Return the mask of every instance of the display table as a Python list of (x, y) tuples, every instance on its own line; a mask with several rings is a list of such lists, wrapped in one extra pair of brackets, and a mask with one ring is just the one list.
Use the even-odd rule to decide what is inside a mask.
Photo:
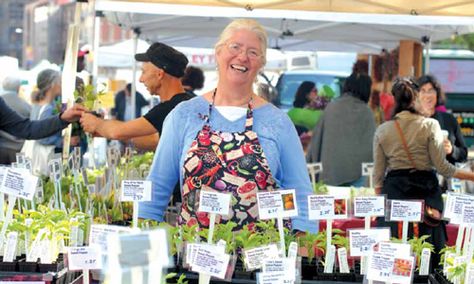
[[(348, 229), (359, 228), (364, 228), (364, 218), (348, 218), (350, 219), (334, 220), (333, 221), (332, 229), (339, 229), (345, 231)], [(458, 225), (450, 224), (446, 224), (447, 232), (447, 246), (451, 246), (455, 245), (456, 240), (458, 231)], [(320, 223), (319, 231), (325, 230), (326, 226), (326, 221), (323, 219)], [(376, 222), (375, 220), (371, 222), (371, 227), (376, 227)]]

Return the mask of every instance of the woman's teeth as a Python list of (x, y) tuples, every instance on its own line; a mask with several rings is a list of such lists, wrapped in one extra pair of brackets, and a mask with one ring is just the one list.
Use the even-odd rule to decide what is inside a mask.
[(232, 68), (239, 71), (243, 73), (249, 70), (248, 69), (248, 68), (244, 66), (233, 64), (232, 63), (231, 68)]

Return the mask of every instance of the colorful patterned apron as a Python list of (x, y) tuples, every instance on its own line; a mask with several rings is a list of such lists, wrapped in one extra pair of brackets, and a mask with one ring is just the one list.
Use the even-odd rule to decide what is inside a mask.
[(241, 230), (244, 225), (254, 223), (258, 216), (258, 211), (256, 194), (258, 190), (275, 190), (276, 184), (269, 167), (256, 133), (252, 131), (253, 123), (252, 99), (248, 104), (245, 127), (245, 132), (221, 132), (211, 130), (210, 119), (213, 109), (216, 92), (214, 89), (212, 101), (209, 105), (209, 112), (205, 119), (204, 126), (198, 133), (187, 153), (183, 169), (184, 173), (183, 198), (182, 208), (180, 216), (180, 224), (192, 225), (198, 223), (201, 228), (206, 228), (210, 225), (208, 213), (198, 212), (199, 190), (206, 190), (232, 194), (231, 201), (231, 209), (228, 216), (217, 216), (216, 223), (232, 221), (238, 225), (234, 230)]

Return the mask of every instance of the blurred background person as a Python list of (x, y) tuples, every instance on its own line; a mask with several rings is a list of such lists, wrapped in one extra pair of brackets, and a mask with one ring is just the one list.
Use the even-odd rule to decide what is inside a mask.
[[(128, 83), (125, 88), (117, 93), (114, 100), (115, 102), (114, 108), (112, 108), (111, 113), (117, 120), (122, 121), (128, 121), (132, 119), (131, 94), (131, 83)], [(144, 98), (142, 94), (136, 91), (136, 101), (135, 114), (134, 118), (137, 118), (141, 116), (141, 111), (143, 107), (149, 105), (148, 101)]]
[(300, 84), (297, 90), (293, 104), (293, 108), (288, 111), (288, 115), (294, 124), (296, 128), (299, 135), (300, 135), (313, 129), (317, 122), (321, 114), (321, 111), (315, 110), (310, 108), (311, 102), (315, 100), (318, 94), (315, 82), (305, 81)]
[[(17, 77), (9, 76), (4, 79), (2, 83), (3, 91), (1, 94), (1, 96), (5, 102), (9, 107), (20, 115), (25, 118), (29, 118), (30, 116), (31, 106), (25, 101), (19, 97), (19, 91), (21, 84), (21, 79)], [(10, 164), (16, 161), (16, 153), (20, 152), (24, 142), (24, 140), (20, 138), (13, 136), (8, 133), (4, 131), (0, 131), (0, 164)]]
[(324, 169), (319, 179), (329, 185), (350, 186), (366, 186), (366, 178), (361, 175), (361, 164), (365, 162), (372, 162), (372, 151), (373, 137), (375, 130), (375, 123), (373, 114), (368, 105), (371, 88), (371, 79), (365, 72), (361, 73), (352, 73), (345, 81), (343, 89), (343, 95), (329, 103), (313, 131), (311, 140), (307, 154), (307, 162), (322, 162)]
[(192, 95), (196, 96), (195, 92), (193, 91), (198, 90), (199, 90), (203, 88), (205, 79), (203, 71), (200, 68), (192, 66), (188, 66), (185, 70), (184, 76), (181, 78), (181, 82), (186, 92)]
[[(446, 159), (452, 164), (466, 162), (467, 160), (467, 148), (459, 125), (456, 119), (452, 114), (445, 112), (445, 108), (438, 112), (437, 107), (441, 106), (444, 107), (445, 101), (441, 86), (434, 76), (430, 75), (423, 75), (418, 80), (418, 84), (420, 88), (419, 94), (422, 108), (421, 112), (424, 116), (432, 118), (438, 121), (441, 129), (447, 131), (447, 138), (445, 135), (443, 144), (446, 155)], [(448, 182), (446, 179), (442, 181), (444, 190), (448, 189)]]
[[(38, 74), (37, 79), (37, 89), (32, 96), (35, 103), (33, 105), (30, 117), (31, 120), (38, 120), (45, 119), (58, 114), (61, 112), (61, 76), (60, 72), (50, 69), (45, 69)], [(54, 153), (62, 153), (63, 141), (61, 131), (59, 131), (48, 137), (39, 140), (38, 142), (43, 145), (47, 146), (49, 145), (54, 146)], [(70, 145), (73, 147), (79, 144), (79, 136), (71, 136)]]
[(369, 102), (369, 106), (373, 113), (376, 126), (378, 126), (384, 122), (385, 120), (385, 115), (383, 109), (380, 104), (380, 91), (374, 89), (371, 94)]

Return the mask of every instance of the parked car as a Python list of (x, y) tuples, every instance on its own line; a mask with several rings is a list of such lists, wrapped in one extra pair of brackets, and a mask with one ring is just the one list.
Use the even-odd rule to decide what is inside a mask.
[(293, 70), (291, 71), (287, 71), (281, 74), (276, 85), (277, 94), (272, 102), (278, 107), (286, 111), (292, 108), (295, 95), (300, 84), (304, 81), (310, 81), (315, 82), (319, 91), (323, 90), (323, 85), (329, 86), (334, 92), (334, 97), (341, 96), (344, 79), (350, 75), (344, 72), (339, 72), (315, 70)]

